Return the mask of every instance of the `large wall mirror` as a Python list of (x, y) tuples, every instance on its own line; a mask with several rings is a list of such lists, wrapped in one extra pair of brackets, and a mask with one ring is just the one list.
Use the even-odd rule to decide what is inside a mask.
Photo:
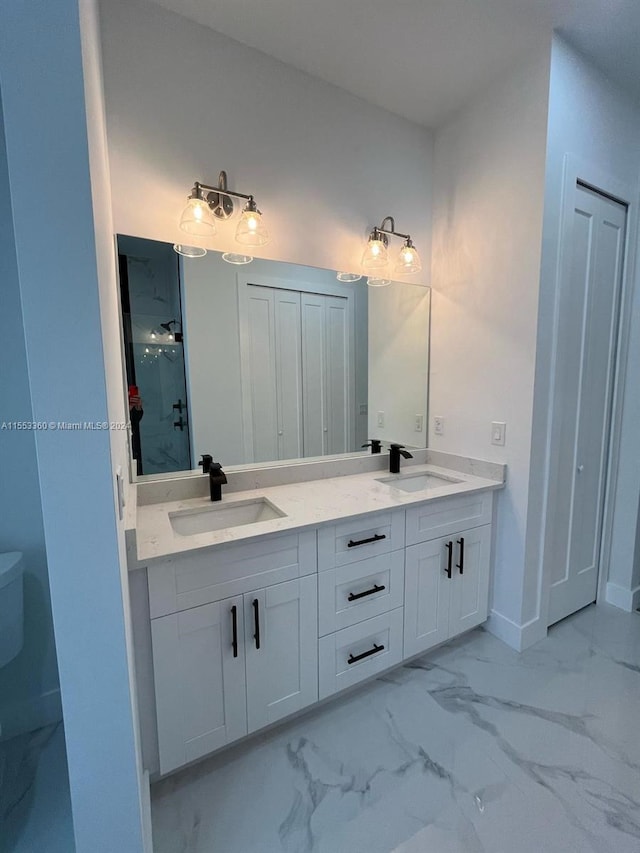
[(426, 447), (430, 305), (430, 288), (397, 281), (381, 287), (368, 287), (365, 279), (352, 283), (339, 282), (334, 271), (258, 259), (241, 266), (225, 262), (220, 253), (210, 252), (203, 258), (181, 258), (170, 244), (121, 235), (117, 240), (120, 277), (123, 339), (132, 428), (132, 451), (139, 475), (171, 474), (195, 469), (202, 454), (209, 453), (226, 467), (369, 452), (364, 446), (371, 438), (416, 447)]

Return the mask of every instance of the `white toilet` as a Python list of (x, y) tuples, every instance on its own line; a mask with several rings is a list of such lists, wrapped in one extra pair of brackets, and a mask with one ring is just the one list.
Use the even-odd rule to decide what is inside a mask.
[(0, 554), (0, 668), (11, 661), (21, 650), (23, 643), (23, 571), (24, 565), (22, 552), (9, 552)]

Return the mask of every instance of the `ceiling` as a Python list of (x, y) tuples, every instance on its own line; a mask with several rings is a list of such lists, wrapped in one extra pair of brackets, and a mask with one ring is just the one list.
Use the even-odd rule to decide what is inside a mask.
[(427, 127), (435, 127), (528, 53), (555, 27), (617, 83), (640, 97), (640, 0), (154, 0), (160, 5), (220, 32), (377, 105)]

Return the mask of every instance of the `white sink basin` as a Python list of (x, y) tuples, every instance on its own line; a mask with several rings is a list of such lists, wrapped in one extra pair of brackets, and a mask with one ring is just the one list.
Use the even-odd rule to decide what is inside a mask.
[(187, 536), (217, 531), (223, 529), (243, 526), (287, 516), (286, 514), (265, 498), (261, 497), (251, 500), (215, 504), (209, 507), (170, 512), (169, 517), (172, 528), (178, 535)]
[(438, 474), (421, 472), (421, 473), (392, 475), (388, 477), (376, 480), (392, 488), (401, 490), (407, 492), (414, 492), (430, 490), (455, 483), (464, 482), (460, 479)]

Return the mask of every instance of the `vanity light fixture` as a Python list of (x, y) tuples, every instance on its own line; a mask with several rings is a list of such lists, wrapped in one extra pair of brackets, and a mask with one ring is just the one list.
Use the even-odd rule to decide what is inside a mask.
[(410, 235), (396, 231), (394, 217), (386, 216), (380, 226), (373, 228), (369, 236), (362, 260), (363, 269), (369, 273), (374, 273), (368, 277), (368, 285), (379, 286), (390, 283), (390, 279), (382, 272), (386, 270), (388, 263), (388, 252), (389, 236), (400, 237), (404, 242), (393, 268), (393, 274), (399, 276), (408, 275), (419, 272), (422, 268), (421, 261)]
[(182, 244), (174, 244), (173, 248), (175, 252), (185, 257), (194, 258), (202, 257), (207, 254), (207, 250), (203, 248), (199, 247)]
[[(269, 242), (270, 236), (254, 198), (253, 194), (244, 194), (229, 189), (227, 185), (227, 175), (225, 171), (220, 171), (217, 186), (195, 182), (180, 220), (180, 228), (187, 233), (202, 237), (208, 237), (216, 234), (216, 220), (227, 220), (233, 215), (236, 209), (235, 199), (244, 199), (245, 203), (235, 234), (236, 241), (246, 247), (261, 247)], [(224, 261), (234, 264), (246, 264), (254, 260), (252, 256), (242, 253), (226, 252), (223, 256)], [(200, 257), (206, 255), (206, 249), (175, 244), (174, 251), (189, 257)]]
[(351, 283), (359, 281), (363, 275), (354, 273), (346, 272), (338, 272), (336, 277), (338, 281), (345, 283)]
[(253, 256), (240, 253), (227, 252), (222, 254), (222, 258), (225, 262), (236, 265), (245, 265), (250, 263), (254, 260)]

